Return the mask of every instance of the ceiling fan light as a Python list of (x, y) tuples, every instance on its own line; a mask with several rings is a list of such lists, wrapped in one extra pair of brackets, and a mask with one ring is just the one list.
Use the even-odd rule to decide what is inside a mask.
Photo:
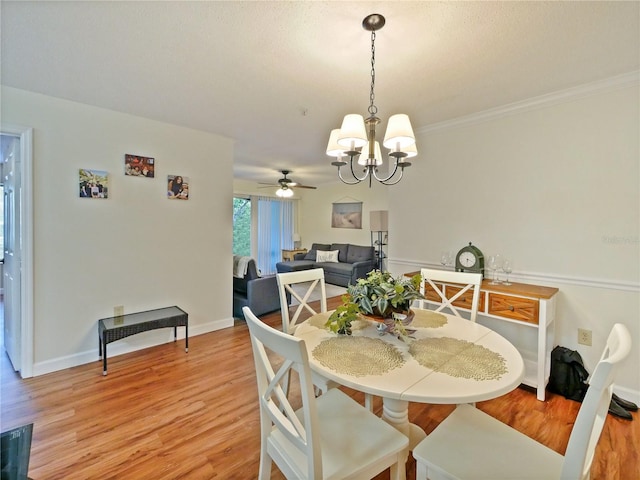
[(326, 155), (334, 157), (342, 157), (346, 149), (338, 143), (338, 138), (340, 134), (340, 129), (332, 129), (326, 151)]
[(340, 134), (338, 136), (337, 142), (340, 146), (345, 147), (350, 150), (364, 146), (367, 141), (367, 134), (363, 116), (358, 114), (349, 114), (344, 117), (340, 130)]
[[(362, 149), (362, 151), (359, 157), (358, 162), (359, 165), (365, 166), (369, 164), (369, 142), (366, 142)], [(383, 163), (382, 156), (380, 145), (378, 141), (376, 141), (375, 144), (374, 157), (375, 161), (375, 165), (378, 166)]]
[(405, 151), (406, 148), (415, 143), (415, 137), (408, 114), (395, 114), (390, 117), (388, 123), (384, 139), (383, 145), (388, 148), (394, 151)]
[(282, 187), (276, 191), (276, 195), (279, 197), (287, 198), (293, 196), (293, 192), (291, 189), (287, 188), (282, 188)]

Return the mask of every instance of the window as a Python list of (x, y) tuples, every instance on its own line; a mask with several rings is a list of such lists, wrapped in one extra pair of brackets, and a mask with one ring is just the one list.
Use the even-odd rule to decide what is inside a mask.
[(245, 197), (236, 196), (233, 200), (233, 255), (250, 256), (256, 259), (257, 266), (263, 276), (276, 272), (276, 263), (282, 260), (282, 249), (293, 249), (293, 238), (295, 211), (297, 200), (284, 199), (257, 196)]
[(233, 202), (233, 254), (243, 256), (251, 256), (251, 198), (234, 197)]
[(295, 201), (270, 197), (257, 197), (257, 203), (258, 207), (257, 232), (258, 249), (257, 258), (258, 267), (262, 274), (276, 273), (276, 263), (282, 260), (282, 249), (291, 249), (293, 245), (294, 219), (294, 211)]

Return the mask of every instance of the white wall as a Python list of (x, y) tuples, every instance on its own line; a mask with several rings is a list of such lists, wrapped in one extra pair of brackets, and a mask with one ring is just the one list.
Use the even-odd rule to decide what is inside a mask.
[[(349, 243), (367, 246), (371, 244), (369, 225), (369, 211), (388, 210), (388, 188), (401, 188), (401, 186), (383, 187), (377, 183), (370, 188), (364, 183), (354, 186), (350, 186), (340, 183), (319, 185), (316, 190), (308, 189), (295, 189), (293, 199), (298, 199), (298, 232), (301, 236), (302, 247), (309, 249), (312, 243)], [(332, 206), (333, 202), (362, 202), (362, 229), (331, 228)], [(235, 179), (234, 184), (234, 194), (274, 196), (275, 189), (259, 189), (257, 183)]]
[[(303, 247), (310, 248), (312, 243), (348, 243), (367, 246), (371, 244), (371, 240), (369, 224), (369, 211), (388, 210), (388, 195), (389, 189), (400, 188), (399, 186), (384, 187), (376, 182), (370, 189), (365, 181), (358, 185), (350, 186), (340, 183), (318, 186), (317, 190), (307, 190), (301, 193), (301, 207), (300, 232)], [(362, 229), (331, 228), (332, 203), (342, 203), (345, 202), (362, 202)]]
[[(124, 305), (125, 313), (175, 305), (189, 312), (190, 336), (233, 324), (231, 285), (230, 281), (232, 229), (231, 223), (233, 142), (227, 138), (2, 86), (2, 122), (33, 127), (34, 213), (34, 375), (98, 359), (97, 319), (113, 315), (113, 306)], [(79, 168), (109, 171), (109, 198), (104, 200), (79, 198), (78, 173)], [(173, 336), (169, 328), (136, 336), (111, 344), (109, 349), (113, 354), (167, 341)], [(156, 158), (156, 170), (154, 179), (124, 176), (124, 156), (127, 152)], [(186, 201), (168, 200), (166, 196), (167, 178), (169, 174), (190, 177), (190, 199)]]
[[(590, 371), (598, 360), (612, 323), (621, 322), (627, 325), (634, 339), (633, 351), (619, 378), (619, 387), (640, 398), (640, 252), (639, 89), (637, 83), (626, 87), (605, 89), (532, 108), (512, 109), (506, 114), (421, 133), (418, 137), (419, 154), (401, 189), (389, 189), (391, 238), (403, 240), (389, 243), (391, 271), (406, 272), (428, 264), (438, 265), (441, 250), (457, 251), (471, 241), (486, 254), (499, 253), (514, 257), (516, 278), (525, 282), (556, 286), (560, 289), (557, 307), (556, 343), (580, 351)], [(577, 345), (578, 327), (593, 330), (593, 347)]]

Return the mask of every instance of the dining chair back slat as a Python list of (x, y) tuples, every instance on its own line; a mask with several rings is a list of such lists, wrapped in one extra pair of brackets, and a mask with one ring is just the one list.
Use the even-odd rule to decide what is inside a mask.
[[(458, 317), (464, 318), (460, 311), (462, 308), (470, 310), (469, 320), (475, 322), (477, 317), (480, 297), (480, 289), (482, 281), (482, 274), (421, 268), (421, 281), (420, 292), (425, 298), (419, 301), (420, 308), (427, 308), (428, 302), (427, 295), (428, 291), (433, 291), (438, 295), (440, 304), (435, 310), (437, 313), (446, 309)], [(471, 301), (463, 307), (456, 306), (455, 302), (460, 299), (469, 291), (473, 292)], [(454, 295), (448, 295), (446, 285), (454, 285), (458, 290)]]
[[(313, 269), (293, 272), (277, 273), (277, 280), (281, 306), (283, 330), (286, 333), (293, 334), (300, 318), (301, 313), (305, 310), (312, 315), (319, 313), (308, 304), (314, 293), (319, 293), (320, 308), (320, 312), (327, 312), (326, 288), (324, 274), (324, 270), (321, 268)], [(298, 302), (293, 315), (290, 315), (290, 308), (287, 295), (288, 294)], [(295, 285), (307, 287), (303, 294), (294, 288)]]

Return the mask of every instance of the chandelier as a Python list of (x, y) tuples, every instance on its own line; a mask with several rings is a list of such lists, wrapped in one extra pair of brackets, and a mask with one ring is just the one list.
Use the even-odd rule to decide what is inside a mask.
[[(394, 185), (402, 179), (404, 169), (412, 165), (406, 160), (417, 155), (415, 138), (408, 114), (395, 114), (389, 118), (382, 146), (388, 149), (389, 170), (386, 176), (379, 176), (378, 169), (384, 162), (383, 152), (376, 137), (376, 127), (380, 122), (375, 104), (375, 45), (376, 31), (381, 29), (385, 24), (385, 18), (379, 14), (370, 14), (363, 20), (362, 25), (364, 29), (371, 32), (371, 75), (369, 115), (365, 120), (360, 114), (349, 114), (344, 117), (341, 128), (332, 130), (327, 147), (326, 155), (338, 158), (330, 164), (338, 168), (338, 176), (344, 184), (355, 185), (369, 178), (369, 188), (374, 178), (383, 185)], [(341, 169), (348, 164), (352, 178), (344, 178)], [(361, 170), (362, 174), (358, 174), (357, 170)]]

